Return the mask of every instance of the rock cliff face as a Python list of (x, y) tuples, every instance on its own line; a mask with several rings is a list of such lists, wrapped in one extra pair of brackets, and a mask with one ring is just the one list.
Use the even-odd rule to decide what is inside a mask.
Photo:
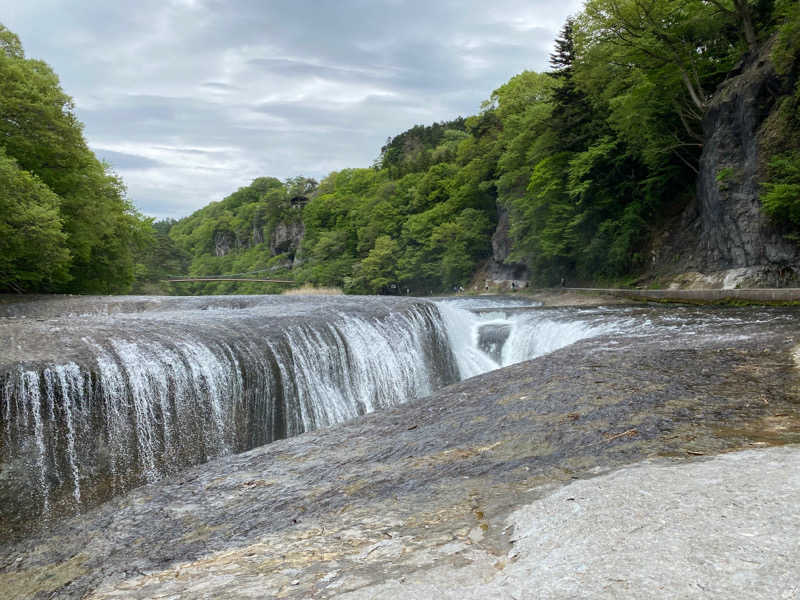
[(231, 232), (223, 231), (215, 232), (214, 238), (215, 250), (215, 256), (220, 257), (227, 255), (232, 249), (236, 247), (236, 242), (235, 237)]
[(492, 256), (487, 263), (487, 273), (488, 279), (497, 282), (512, 280), (527, 281), (529, 274), (526, 265), (519, 263), (506, 263), (511, 251), (510, 224), (508, 212), (505, 208), (498, 206), (498, 224), (492, 238)]
[(270, 236), (270, 251), (273, 256), (284, 253), (288, 253), (294, 256), (302, 241), (305, 230), (304, 225), (302, 221), (294, 222), (282, 222), (277, 225)]
[(677, 231), (671, 233), (672, 240), (659, 253), (655, 263), (671, 263), (669, 271), (697, 271), (706, 275), (717, 273), (719, 282), (709, 280), (705, 283), (722, 285), (727, 273), (734, 269), (743, 276), (737, 278), (736, 285), (758, 285), (785, 286), (795, 282), (800, 272), (800, 253), (797, 245), (787, 240), (762, 211), (759, 196), (763, 159), (759, 154), (759, 139), (766, 120), (781, 94), (788, 92), (789, 83), (777, 76), (770, 60), (768, 45), (761, 54), (748, 60), (738, 72), (723, 83), (714, 95), (703, 122), (704, 146), (700, 161), (697, 183), (697, 200), (686, 209)]

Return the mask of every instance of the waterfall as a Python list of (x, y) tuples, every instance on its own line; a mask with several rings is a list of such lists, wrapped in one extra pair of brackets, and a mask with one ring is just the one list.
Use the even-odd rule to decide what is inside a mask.
[(351, 419), (365, 413), (423, 396), (459, 378), (438, 312), (432, 304), (416, 302), (377, 316), (348, 311), (326, 311), (322, 317), (291, 318), (234, 310), (138, 315), (116, 315), (114, 335), (90, 329), (79, 341), (88, 359), (47, 364), (19, 364), (0, 372), (1, 434), (0, 465), (6, 480), (0, 490), (0, 533), (22, 514), (70, 513), (209, 458), (252, 448), (274, 440)]
[(481, 321), (481, 317), (473, 312), (454, 306), (447, 302), (438, 302), (437, 305), (441, 314), (458, 368), (461, 379), (469, 378), (494, 369), (500, 368), (501, 365), (479, 346), (478, 325)]
[[(411, 299), (283, 299), (248, 297), (241, 299), (174, 299), (105, 303), (102, 313), (71, 313), (48, 320), (48, 306), (39, 307), (41, 317), (4, 323), (11, 330), (15, 356), (0, 357), (0, 474), (0, 534), (19, 532), (19, 524), (38, 515), (73, 513), (146, 482), (153, 482), (184, 467), (353, 418), (363, 414), (425, 396), (450, 383), (549, 352), (581, 339), (611, 331), (608, 319), (577, 318), (573, 313), (508, 309), (508, 303), (463, 301), (422, 302)], [(82, 308), (80, 301), (70, 299), (70, 307)]]
[[(442, 316), (456, 361), (461, 379), (473, 377), (489, 371), (544, 355), (584, 339), (613, 332), (619, 325), (605, 319), (598, 322), (578, 317), (572, 313), (553, 311), (505, 311), (502, 303), (472, 302), (468, 300), (445, 300), (436, 303)], [(481, 310), (469, 310), (464, 307), (473, 307)]]

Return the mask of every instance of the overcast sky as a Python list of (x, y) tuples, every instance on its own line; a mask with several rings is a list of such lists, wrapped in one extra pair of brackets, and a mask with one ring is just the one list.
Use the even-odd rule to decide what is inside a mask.
[(301, 174), (319, 179), (335, 169), (369, 166), (387, 138), (413, 126), (475, 114), (494, 89), (521, 70), (545, 70), (552, 43), (567, 16), (580, 10), (581, 0), (231, 0), (142, 0), (132, 3), (109, 0), (0, 0), (0, 22), (19, 35), (28, 57), (46, 60), (60, 77), (63, 89), (73, 97), (90, 146), (124, 178), (132, 200), (143, 213), (158, 217), (180, 217), (225, 196), (259, 176), (289, 177)]

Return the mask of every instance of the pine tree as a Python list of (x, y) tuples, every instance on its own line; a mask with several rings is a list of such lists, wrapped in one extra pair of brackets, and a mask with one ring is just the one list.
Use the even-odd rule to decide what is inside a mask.
[(553, 93), (552, 130), (558, 134), (560, 148), (569, 152), (578, 152), (585, 149), (589, 137), (593, 111), (586, 96), (577, 86), (574, 79), (574, 65), (576, 58), (574, 39), (575, 20), (569, 17), (561, 31), (560, 36), (555, 41), (555, 50), (550, 56), (551, 74), (559, 83)]

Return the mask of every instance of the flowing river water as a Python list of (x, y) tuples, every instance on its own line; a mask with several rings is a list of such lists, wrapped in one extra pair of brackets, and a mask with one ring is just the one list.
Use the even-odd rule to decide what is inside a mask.
[(198, 298), (61, 298), (0, 305), (0, 529), (16, 534), (37, 519), (81, 510), (143, 483), (155, 481), (190, 465), (244, 450), (426, 396), (445, 385), (557, 350), (578, 340), (605, 335), (613, 345), (615, 335), (637, 336), (672, 329), (699, 333), (711, 323), (729, 320), (734, 338), (737, 323), (791, 317), (766, 311), (707, 311), (701, 316), (676, 310), (631, 307), (543, 309), (521, 299), (464, 298), (429, 301), (405, 298), (285, 297), (254, 296)]

